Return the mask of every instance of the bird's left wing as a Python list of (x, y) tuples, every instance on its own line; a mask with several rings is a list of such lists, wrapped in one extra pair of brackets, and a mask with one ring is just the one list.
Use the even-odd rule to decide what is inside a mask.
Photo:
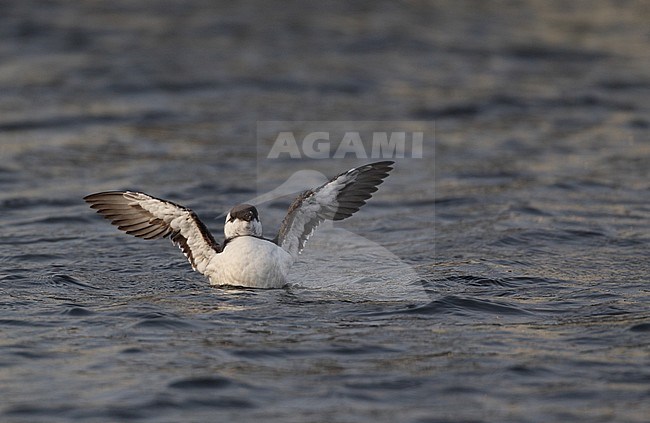
[(361, 166), (342, 173), (320, 187), (303, 192), (292, 203), (275, 239), (276, 243), (295, 258), (302, 250), (307, 240), (312, 234), (320, 223), (326, 220), (341, 220), (351, 216), (362, 207), (392, 170), (393, 161), (382, 161)]
[(206, 227), (193, 211), (172, 202), (156, 198), (140, 192), (120, 191), (110, 191), (97, 193), (86, 196), (84, 200), (121, 230), (131, 235), (145, 239), (156, 239), (169, 236), (174, 244), (180, 247), (194, 269), (203, 273), (211, 258), (221, 251), (221, 247), (214, 239)]

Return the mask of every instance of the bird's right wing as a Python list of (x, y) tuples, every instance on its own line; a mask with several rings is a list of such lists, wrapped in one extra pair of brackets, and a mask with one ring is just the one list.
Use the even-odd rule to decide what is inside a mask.
[(342, 173), (323, 185), (313, 190), (308, 190), (299, 195), (291, 205), (286, 216), (283, 221), (275, 241), (283, 249), (295, 257), (302, 251), (307, 240), (322, 221), (327, 220), (341, 220), (349, 217), (361, 208), (377, 189), (392, 169), (393, 161), (384, 161), (361, 166)]
[(178, 245), (188, 259), (194, 270), (203, 273), (211, 258), (221, 250), (220, 246), (214, 239), (208, 230), (193, 211), (172, 202), (156, 198), (140, 192), (119, 191), (97, 193), (86, 196), (84, 200), (121, 230), (129, 234), (146, 239), (156, 239), (169, 236), (174, 244)]

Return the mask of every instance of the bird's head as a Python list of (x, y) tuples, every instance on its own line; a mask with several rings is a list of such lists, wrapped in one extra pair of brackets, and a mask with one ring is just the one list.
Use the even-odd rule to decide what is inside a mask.
[(241, 204), (232, 208), (225, 218), (224, 233), (226, 238), (231, 238), (236, 236), (245, 235), (262, 236), (262, 226), (259, 218), (257, 209), (253, 206), (249, 204)]

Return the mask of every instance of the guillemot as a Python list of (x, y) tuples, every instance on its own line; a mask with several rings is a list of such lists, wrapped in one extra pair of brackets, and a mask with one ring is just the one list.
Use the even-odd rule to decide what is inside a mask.
[(127, 234), (146, 239), (155, 239), (167, 237), (180, 248), (189, 261), (193, 269), (208, 277), (212, 285), (257, 288), (282, 288), (286, 283), (286, 277), (290, 268), (304, 247), (307, 240), (324, 220), (342, 220), (348, 218), (362, 207), (392, 170), (393, 161), (381, 161), (354, 168), (340, 174), (321, 186), (302, 192), (291, 204), (274, 239), (263, 238), (258, 211), (252, 204), (241, 204), (231, 208), (225, 219), (224, 231), (225, 239), (221, 244), (217, 242), (195, 212), (181, 205), (140, 192), (126, 191), (110, 191), (91, 194), (83, 198), (90, 206)]

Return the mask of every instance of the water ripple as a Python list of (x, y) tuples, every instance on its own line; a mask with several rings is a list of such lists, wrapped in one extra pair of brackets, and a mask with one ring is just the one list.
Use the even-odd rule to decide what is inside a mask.
[(47, 282), (55, 286), (70, 286), (79, 288), (86, 289), (100, 290), (100, 288), (93, 286), (74, 277), (66, 274), (55, 274), (48, 277)]
[(174, 389), (221, 389), (232, 386), (233, 382), (229, 379), (215, 376), (207, 377), (198, 377), (186, 378), (171, 382), (168, 386)]
[(639, 323), (641, 324), (637, 324), (631, 327), (630, 328), (629, 330), (633, 332), (650, 332), (650, 323)]
[(433, 301), (425, 305), (402, 311), (403, 313), (432, 314), (453, 314), (463, 316), (478, 313), (482, 314), (513, 315), (517, 316), (526, 315), (532, 315), (533, 313), (519, 307), (506, 303), (480, 299), (449, 295)]

